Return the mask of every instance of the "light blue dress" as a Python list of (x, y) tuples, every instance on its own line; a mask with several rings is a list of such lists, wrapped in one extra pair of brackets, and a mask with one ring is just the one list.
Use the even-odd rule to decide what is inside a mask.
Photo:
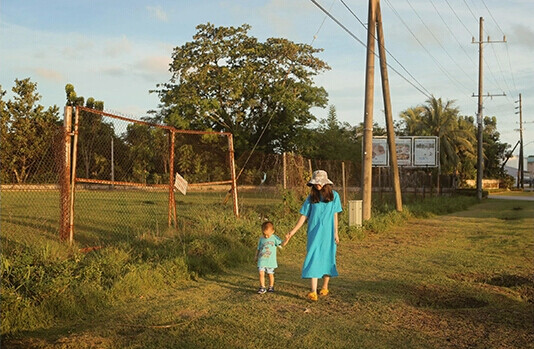
[(302, 274), (302, 278), (321, 278), (325, 275), (333, 276), (338, 276), (336, 265), (336, 244), (334, 238), (334, 214), (342, 211), (339, 195), (336, 191), (333, 191), (334, 197), (333, 201), (327, 203), (323, 202), (312, 204), (309, 196), (300, 208), (300, 213), (308, 218), (307, 237), (307, 253), (303, 265)]

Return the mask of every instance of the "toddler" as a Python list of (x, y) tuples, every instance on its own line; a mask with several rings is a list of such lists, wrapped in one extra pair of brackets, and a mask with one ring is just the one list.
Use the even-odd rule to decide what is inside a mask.
[[(276, 247), (282, 246), (282, 241), (278, 236), (274, 235), (274, 227), (273, 222), (267, 221), (262, 224), (262, 235), (259, 240), (258, 247), (256, 253), (256, 257), (259, 274), (260, 287), (257, 293), (259, 294), (263, 294), (267, 292), (274, 292), (274, 269), (278, 267), (276, 253)], [(267, 273), (269, 280), (269, 287), (265, 288), (265, 273)]]

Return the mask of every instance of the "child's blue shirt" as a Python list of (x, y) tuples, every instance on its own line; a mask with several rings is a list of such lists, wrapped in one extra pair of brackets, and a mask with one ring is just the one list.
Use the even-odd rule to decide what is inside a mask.
[(277, 236), (273, 234), (268, 239), (262, 236), (259, 240), (258, 247), (258, 251), (259, 249), (257, 266), (260, 267), (277, 268), (277, 251), (276, 247), (282, 244), (282, 240)]

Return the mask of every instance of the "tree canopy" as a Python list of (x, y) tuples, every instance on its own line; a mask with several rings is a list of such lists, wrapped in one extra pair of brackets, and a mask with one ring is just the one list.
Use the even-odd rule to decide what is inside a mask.
[[(461, 116), (458, 108), (454, 106), (454, 101), (449, 100), (445, 102), (440, 98), (432, 97), (423, 105), (407, 109), (399, 113), (404, 125), (402, 132), (407, 135), (422, 136), (437, 136), (440, 141), (440, 157), (442, 172), (447, 173), (457, 173), (466, 178), (472, 178), (476, 170), (476, 129), (473, 117)], [(499, 165), (504, 157), (504, 153), (509, 144), (499, 142), (499, 134), (496, 130), (496, 117), (484, 117), (484, 144), (483, 144), (485, 164), (484, 177), (499, 178), (504, 175), (500, 170)]]
[(278, 152), (293, 150), (295, 146), (294, 138), (315, 118), (309, 109), (313, 107), (325, 107), (327, 103), (327, 94), (324, 88), (315, 86), (312, 77), (330, 68), (326, 63), (314, 56), (321, 50), (305, 44), (298, 44), (282, 38), (270, 38), (263, 42), (249, 35), (250, 25), (244, 24), (239, 27), (216, 27), (210, 23), (197, 26), (197, 31), (192, 40), (174, 49), (170, 70), (172, 76), (169, 82), (157, 86), (161, 103), (157, 118), (165, 123), (179, 128), (206, 129), (230, 132), (234, 135), (236, 152), (250, 149), (265, 128), (265, 132), (259, 145), (259, 149)]
[(20, 80), (16, 78), (12, 91), (14, 95), (13, 100), (3, 101), (5, 94), (0, 85), (0, 112), (1, 124), (0, 135), (1, 139), (0, 156), (2, 165), (1, 170), (2, 183), (49, 182), (58, 177), (54, 162), (54, 146), (58, 144), (58, 138), (61, 134), (59, 126), (59, 109), (55, 105), (47, 109), (37, 102), (42, 98), (37, 92), (37, 83), (31, 82), (30, 78)]

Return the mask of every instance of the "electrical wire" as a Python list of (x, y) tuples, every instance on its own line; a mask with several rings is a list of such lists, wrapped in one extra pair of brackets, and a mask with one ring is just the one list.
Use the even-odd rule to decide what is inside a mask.
[[(314, 35), (312, 40), (310, 44), (310, 46), (312, 46), (317, 37), (325, 22), (328, 17), (329, 16), (325, 15), (319, 27)], [(329, 10), (330, 12), (336, 0), (333, 0), (330, 6)]]
[[(424, 90), (430, 95), (430, 91), (429, 93), (422, 84), (412, 75), (396, 57), (385, 47), (384, 48), (385, 50), (390, 56), (415, 82)], [(345, 7), (358, 21), (367, 31), (367, 27), (364, 23), (354, 12), (345, 2), (344, 0), (340, 0), (340, 1)], [(372, 39), (378, 40), (374, 35)]]
[[(464, 22), (460, 19), (458, 15), (454, 9), (450, 4), (448, 0), (445, 0), (447, 4), (454, 14), (458, 20), (463, 26), (470, 35), (474, 38), (475, 36), (468, 28)], [(476, 17), (475, 18), (476, 20)]]
[(406, 0), (410, 7), (419, 19), (423, 25), (436, 41), (446, 54), (451, 60), (460, 70), (464, 75), (464, 76), (468, 76), (468, 75), (465, 71), (458, 63), (449, 53), (447, 49), (442, 45), (440, 41), (435, 35), (433, 32), (427, 25), (413, 6), (409, 0)]
[(476, 67), (476, 64), (472, 58), (467, 52), (454, 33), (437, 8), (432, 0), (429, 0), (438, 15), (448, 30), (451, 35), (455, 40), (464, 53), (474, 66)]
[(484, 0), (481, 0), (489, 14), (490, 14), (490, 16), (493, 20), (494, 22), (497, 26), (503, 35), (505, 35), (503, 30), (501, 28), (497, 22), (489, 9), (486, 4)]
[[(497, 65), (498, 65), (501, 76), (507, 88), (508, 94), (506, 97), (509, 102), (513, 102), (509, 99), (508, 95), (511, 95), (511, 90), (506, 79), (504, 75), (504, 73), (496, 53), (495, 49), (492, 44), (491, 47), (494, 55), (496, 59)], [(500, 87), (499, 83), (498, 86), (499, 87)], [(501, 90), (503, 90), (502, 88)]]
[(419, 39), (402, 18), (398, 12), (393, 6), (389, 0), (386, 0), (386, 1), (388, 5), (406, 28), (412, 35), (414, 38), (425, 51), (432, 59), (438, 67), (451, 81), (456, 83), (460, 88), (465, 90), (465, 86), (463, 85), (457, 80), (450, 75), (447, 71), (441, 64), (430, 52), (422, 43)]
[[(492, 45), (492, 51), (495, 57), (502, 79), (504, 82), (510, 95), (512, 94), (512, 91), (505, 76), (497, 54), (494, 47)], [(499, 29), (503, 36), (503, 42), (504, 40), (505, 34), (504, 32), (498, 23), (490, 10), (484, 1), (485, 0), (481, 0), (488, 13), (497, 27)], [(514, 80), (513, 78), (513, 74), (512, 69), (510, 69), (510, 72), (512, 76), (512, 80)], [(486, 30), (484, 30), (486, 34), (489, 38), (489, 35)], [(508, 97), (509, 102), (512, 102)], [(508, 52), (508, 47), (506, 47), (507, 49), (507, 54)], [(510, 63), (510, 68), (511, 68), (511, 64)], [(509, 54), (508, 57), (509, 59)]]
[[(354, 39), (367, 49), (367, 45), (353, 33), (336, 18), (331, 14), (324, 8), (319, 4), (318, 4), (316, 0), (309, 0), (313, 3), (322, 11), (326, 14), (337, 24)], [(430, 99), (432, 94), (425, 89), (425, 92), (409, 80), (397, 70), (388, 63), (387, 62), (387, 66), (391, 69), (412, 86), (425, 96)], [(372, 50), (371, 50), (374, 56), (378, 57), (378, 54)]]
[(463, 0), (468, 9), (475, 20), (477, 23), (478, 21), (478, 19), (473, 12), (468, 4), (466, 0)]

